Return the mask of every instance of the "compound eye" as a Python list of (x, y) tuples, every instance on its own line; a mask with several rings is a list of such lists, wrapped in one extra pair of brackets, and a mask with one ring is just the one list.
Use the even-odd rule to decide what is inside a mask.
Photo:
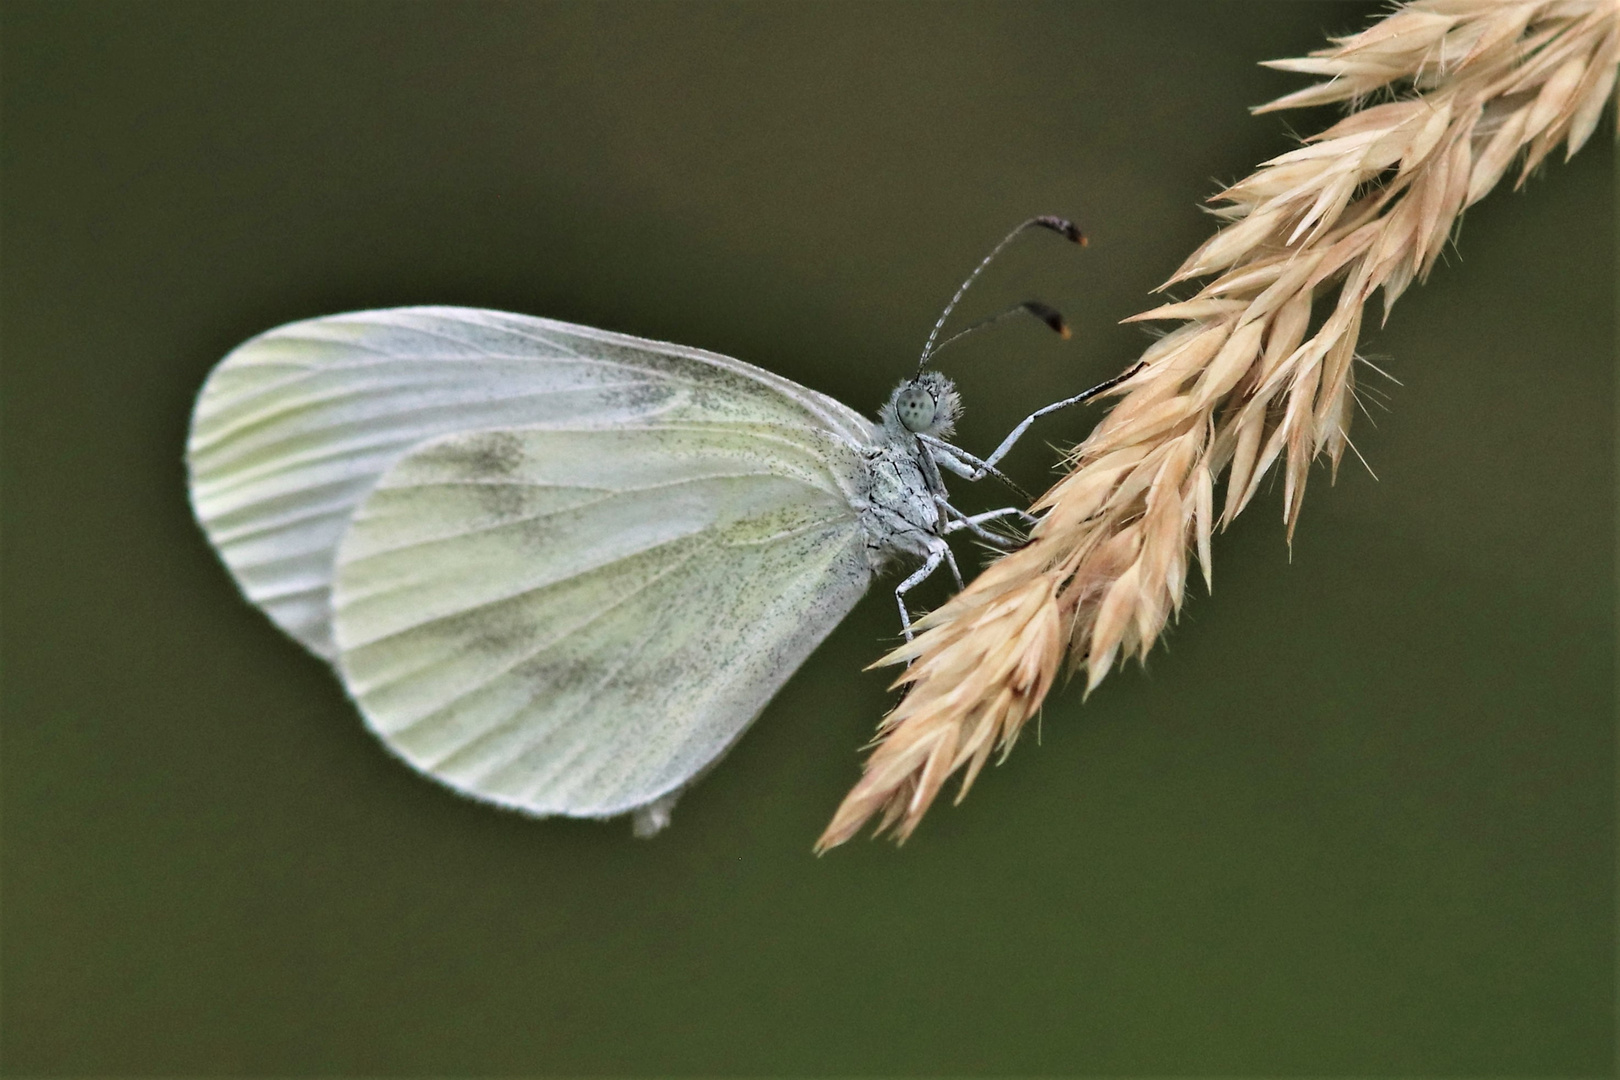
[(925, 432), (933, 422), (936, 411), (936, 403), (933, 396), (922, 387), (912, 386), (901, 392), (896, 403), (896, 412), (901, 422), (910, 432)]

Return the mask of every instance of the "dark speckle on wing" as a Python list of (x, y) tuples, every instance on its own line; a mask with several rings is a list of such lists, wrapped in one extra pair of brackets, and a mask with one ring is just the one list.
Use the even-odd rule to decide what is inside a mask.
[(678, 406), (686, 396), (685, 389), (680, 383), (649, 372), (637, 379), (610, 383), (597, 391), (598, 400), (612, 415), (622, 418), (650, 416)]
[(523, 442), (519, 436), (511, 432), (498, 430), (467, 435), (433, 448), (429, 453), (437, 465), (458, 473), (473, 481), (488, 481), (506, 478), (519, 468), (524, 458)]

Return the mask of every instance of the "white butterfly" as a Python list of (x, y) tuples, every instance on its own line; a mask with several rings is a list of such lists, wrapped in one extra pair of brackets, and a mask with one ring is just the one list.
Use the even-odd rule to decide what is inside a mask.
[(405, 762), (463, 794), (531, 814), (603, 818), (632, 812), (638, 836), (662, 829), (678, 794), (718, 761), (795, 669), (864, 594), (874, 574), (899, 557), (922, 562), (895, 590), (905, 634), (911, 636), (904, 595), (943, 563), (962, 581), (945, 538), (959, 530), (1005, 546), (984, 523), (1022, 515), (1016, 507), (965, 516), (949, 503), (939, 469), (980, 479), (1036, 416), (1095, 394), (1100, 387), (1032, 415), (985, 461), (947, 443), (960, 401), (946, 377), (928, 370), (898, 386), (875, 424), (835, 400), (756, 367), (705, 351), (527, 316), (464, 308), (416, 307), (329, 316), (280, 326), (239, 346), (212, 371), (196, 403), (188, 447), (191, 500), (198, 520), (246, 596), (308, 649), (332, 663), (370, 728)]

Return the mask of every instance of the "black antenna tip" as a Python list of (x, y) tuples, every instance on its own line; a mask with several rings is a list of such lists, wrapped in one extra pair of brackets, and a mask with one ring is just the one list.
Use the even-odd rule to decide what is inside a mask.
[(1071, 330), (1065, 319), (1058, 310), (1038, 301), (1025, 301), (1020, 307), (1038, 318), (1067, 341), (1071, 336)]
[(1042, 215), (1032, 219), (1031, 224), (1045, 228), (1058, 233), (1071, 241), (1083, 247), (1088, 245), (1088, 239), (1076, 224), (1066, 219), (1048, 215)]

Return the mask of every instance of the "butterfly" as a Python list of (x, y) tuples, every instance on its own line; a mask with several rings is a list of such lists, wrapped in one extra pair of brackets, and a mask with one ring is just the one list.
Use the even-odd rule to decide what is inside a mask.
[(874, 422), (836, 400), (765, 370), (712, 352), (526, 315), (457, 307), (411, 307), (327, 316), (279, 326), (236, 347), (209, 375), (195, 405), (187, 449), (192, 509), (243, 594), (303, 646), (332, 665), (369, 728), (408, 765), (467, 796), (537, 816), (631, 817), (638, 836), (667, 826), (674, 800), (723, 756), (792, 673), (892, 563), (914, 567), (894, 590), (904, 635), (912, 636), (905, 594), (943, 565), (962, 583), (947, 537), (963, 532), (998, 548), (1017, 542), (990, 524), (1031, 520), (1016, 506), (969, 515), (952, 506), (941, 474), (1002, 477), (995, 464), (1036, 417), (1100, 393), (1118, 379), (1032, 414), (984, 460), (949, 443), (961, 401), (949, 378), (924, 366), (896, 388)]

